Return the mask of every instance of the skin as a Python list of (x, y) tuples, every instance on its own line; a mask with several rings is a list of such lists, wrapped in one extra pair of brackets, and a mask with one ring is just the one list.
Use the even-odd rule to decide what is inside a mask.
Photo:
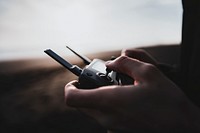
[(172, 132), (176, 133), (181, 132), (200, 132), (199, 126), (200, 124), (200, 113), (199, 108), (194, 105), (175, 84), (171, 81), (164, 75), (155, 67), (156, 61), (143, 51), (133, 50), (123, 50), (122, 55), (113, 61), (107, 62), (106, 66), (110, 69), (118, 72), (123, 73), (128, 75), (134, 79), (134, 84), (126, 86), (107, 86), (96, 88), (89, 90), (77, 89), (78, 81), (73, 81), (69, 83), (65, 86), (65, 100), (67, 105), (76, 108), (86, 114), (90, 117), (94, 119), (100, 124), (111, 132), (154, 132), (158, 132), (167, 133)]

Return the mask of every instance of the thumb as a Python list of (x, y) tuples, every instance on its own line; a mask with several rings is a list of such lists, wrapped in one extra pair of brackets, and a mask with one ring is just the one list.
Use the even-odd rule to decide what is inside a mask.
[(127, 56), (121, 56), (112, 61), (107, 62), (106, 65), (108, 68), (114, 71), (119, 72), (125, 74), (138, 81), (143, 81), (147, 79), (149, 77), (151, 77), (157, 73), (155, 72), (156, 68), (153, 65), (131, 58)]

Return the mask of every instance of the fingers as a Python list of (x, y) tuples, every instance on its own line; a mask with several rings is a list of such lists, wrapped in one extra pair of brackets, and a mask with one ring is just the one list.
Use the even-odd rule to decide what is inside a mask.
[(150, 63), (154, 65), (158, 64), (157, 63), (157, 61), (148, 53), (144, 50), (140, 49), (123, 49), (121, 53), (121, 55), (126, 56), (137, 59), (144, 62)]
[(77, 85), (79, 85), (77, 80), (74, 80), (70, 82), (65, 86), (69, 86), (73, 85), (77, 87), (79, 86)]
[[(95, 89), (89, 90), (77, 89), (78, 83), (77, 81), (73, 81), (69, 83), (65, 86), (65, 98), (66, 104), (73, 107), (82, 108), (86, 108), (101, 109), (103, 108), (112, 109), (111, 105), (116, 106), (121, 106), (119, 105), (121, 101), (118, 101), (119, 97), (123, 97), (123, 100), (129, 101), (133, 101), (131, 99), (127, 100), (128, 96), (128, 95), (137, 94), (138, 91), (135, 90), (143, 90), (141, 89), (137, 89), (141, 87), (142, 83), (149, 83), (149, 81), (153, 81), (153, 82), (157, 81), (159, 72), (153, 65), (146, 63), (140, 61), (126, 56), (121, 56), (116, 59), (106, 64), (107, 67), (117, 72), (120, 72), (128, 75), (137, 81), (138, 84), (133, 86), (108, 86), (102, 87)], [(134, 96), (130, 96), (128, 97), (132, 97)]]
[[(64, 95), (65, 101), (66, 102), (67, 102), (69, 98), (71, 100), (73, 98), (73, 94), (77, 91), (77, 87), (76, 86), (78, 83), (78, 81), (74, 81), (76, 80), (72, 81), (67, 84), (66, 85), (64, 91), (64, 93), (65, 97)], [(70, 92), (70, 96), (68, 96), (69, 94)], [(72, 92), (74, 93), (71, 93)]]
[(95, 108), (95, 105), (99, 103), (96, 102), (100, 101), (99, 102), (101, 101), (102, 103), (102, 99), (101, 99), (104, 94), (104, 90), (102, 89), (97, 89), (87, 90), (83, 89), (79, 89), (73, 84), (77, 84), (77, 81), (73, 81), (69, 83), (65, 86), (65, 101), (67, 105), (74, 107), (80, 107), (78, 108), (85, 107), (91, 107)]
[(145, 63), (135, 59), (125, 56), (121, 56), (119, 57), (113, 61), (107, 62), (106, 65), (108, 68), (117, 72), (123, 73), (130, 76), (131, 77), (136, 80), (140, 82), (147, 80), (149, 80), (149, 78), (153, 78), (154, 77), (159, 73), (156, 67), (148, 63)]
[[(77, 89), (75, 86), (71, 85), (66, 85), (65, 90), (65, 96), (66, 104), (73, 107), (80, 108), (84, 108), (101, 109), (108, 109), (108, 110), (113, 108), (113, 106), (120, 106), (120, 102), (123, 101), (118, 97), (124, 97), (123, 100), (126, 100), (126, 97), (127, 98), (131, 98), (128, 96), (133, 94), (132, 91), (138, 90), (137, 87), (131, 86), (106, 86), (95, 89), (86, 90), (82, 89)], [(127, 100), (128, 101), (133, 101), (131, 100)]]
[(124, 49), (121, 51), (121, 55), (128, 56), (133, 58), (138, 57), (139, 58), (143, 58), (139, 56), (146, 54), (146, 51), (145, 51), (141, 49)]

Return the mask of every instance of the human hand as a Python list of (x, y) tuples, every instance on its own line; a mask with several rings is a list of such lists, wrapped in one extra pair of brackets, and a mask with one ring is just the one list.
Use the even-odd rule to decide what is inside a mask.
[(149, 53), (142, 49), (123, 49), (121, 53), (122, 56), (127, 56), (138, 60), (143, 61), (143, 62), (152, 64), (156, 66), (158, 62), (157, 62), (155, 58), (149, 54)]
[(157, 68), (150, 64), (142, 62), (138, 60), (133, 59), (126, 56), (121, 56), (115, 60), (108, 63), (107, 67), (117, 72), (120, 72), (126, 74), (135, 79), (134, 85), (122, 86), (106, 86), (90, 90), (77, 89), (76, 86), (77, 82), (74, 81), (66, 85), (65, 90), (65, 96), (66, 104), (79, 110), (98, 121), (98, 122), (108, 130), (120, 132), (120, 131), (127, 132), (183, 132), (187, 130), (192, 131), (190, 126), (197, 127), (192, 123), (199, 117), (196, 117), (199, 112), (197, 108), (190, 102), (179, 88), (162, 74)]

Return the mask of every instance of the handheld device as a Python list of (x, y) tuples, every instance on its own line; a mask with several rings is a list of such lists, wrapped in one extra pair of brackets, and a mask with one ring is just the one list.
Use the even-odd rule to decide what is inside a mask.
[(67, 48), (78, 56), (83, 60), (86, 65), (87, 66), (82, 69), (76, 65), (72, 65), (72, 64), (65, 60), (53, 51), (50, 49), (45, 50), (44, 52), (66, 68), (78, 77), (79, 88), (86, 89), (90, 89), (108, 85), (130, 84), (133, 84), (133, 79), (125, 75), (117, 73), (113, 71), (108, 70), (105, 65), (105, 61), (99, 59), (95, 59), (91, 60), (88, 58), (77, 53), (73, 50), (67, 46)]

